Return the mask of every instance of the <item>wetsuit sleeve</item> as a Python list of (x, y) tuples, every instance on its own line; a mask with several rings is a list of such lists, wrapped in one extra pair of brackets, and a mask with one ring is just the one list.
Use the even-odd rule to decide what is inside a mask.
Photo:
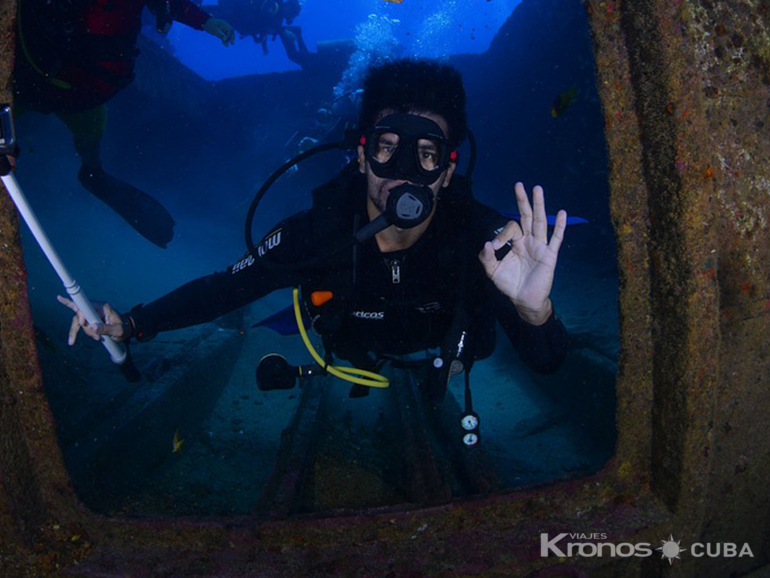
[[(547, 374), (555, 372), (564, 360), (568, 349), (568, 335), (564, 326), (554, 312), (544, 324), (537, 326), (530, 325), (519, 316), (514, 304), (502, 293), (494, 285), (489, 279), (484, 276), (487, 294), (495, 316), (512, 344), (525, 364), (536, 372)], [(483, 231), (473, 250), (480, 250), (484, 242), (493, 238), (508, 222), (507, 218), (488, 207), (478, 204), (475, 218), (477, 231)]]
[(170, 0), (169, 4), (170, 8), (170, 15), (174, 20), (198, 30), (203, 30), (205, 24), (211, 15), (189, 0)]
[(256, 260), (250, 253), (225, 270), (191, 281), (150, 303), (132, 308), (127, 315), (133, 330), (133, 336), (140, 341), (148, 340), (160, 332), (205, 323), (248, 304), (277, 289), (300, 284), (306, 276), (302, 271), (271, 267), (265, 260), (282, 264), (297, 262), (312, 256), (312, 229), (309, 214), (305, 212), (289, 218), (278, 225), (262, 240), (257, 249), (259, 256)]
[(568, 335), (563, 324), (553, 312), (544, 324), (537, 326), (531, 325), (521, 319), (511, 301), (490, 282), (488, 289), (496, 318), (524, 363), (533, 370), (545, 374), (554, 373), (560, 366), (564, 360), (568, 349)]

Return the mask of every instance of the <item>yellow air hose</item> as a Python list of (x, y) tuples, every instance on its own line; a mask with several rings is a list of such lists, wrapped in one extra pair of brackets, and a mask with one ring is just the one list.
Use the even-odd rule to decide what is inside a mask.
[(352, 367), (331, 366), (327, 364), (314, 348), (307, 334), (302, 317), (299, 299), (299, 290), (296, 286), (293, 290), (293, 300), (295, 317), (299, 331), (305, 345), (315, 361), (327, 372), (337, 377), (346, 381), (365, 386), (377, 388), (387, 388), (390, 384), (389, 380), (385, 377), (376, 373)]

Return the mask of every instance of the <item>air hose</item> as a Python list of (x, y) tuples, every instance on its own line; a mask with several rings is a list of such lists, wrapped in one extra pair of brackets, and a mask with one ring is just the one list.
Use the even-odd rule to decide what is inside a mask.
[(343, 380), (365, 386), (377, 388), (387, 388), (390, 384), (389, 380), (385, 377), (376, 373), (352, 367), (344, 367), (328, 365), (315, 349), (309, 338), (302, 318), (301, 309), (299, 301), (299, 290), (296, 286), (293, 290), (293, 300), (295, 317), (300, 334), (304, 343), (314, 360), (327, 372)]

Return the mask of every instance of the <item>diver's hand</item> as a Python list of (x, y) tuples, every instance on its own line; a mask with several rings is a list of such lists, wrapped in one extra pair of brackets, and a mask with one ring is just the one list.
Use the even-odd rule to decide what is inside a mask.
[(226, 21), (222, 19), (211, 17), (204, 23), (204, 31), (220, 39), (225, 47), (234, 43), (235, 37), (234, 31), (231, 25)]
[[(547, 237), (547, 224), (543, 190), (539, 185), (533, 188), (534, 213), (530, 204), (523, 184), (519, 182), (514, 187), (522, 224), (510, 220), (502, 231), (491, 241), (486, 242), (479, 256), (486, 273), (500, 291), (511, 299), (522, 319), (533, 325), (545, 323), (551, 314), (552, 306), (549, 296), (552, 287), (555, 268), (566, 225), (567, 214), (563, 210), (558, 212), (555, 226), (549, 243)], [(511, 249), (500, 261), (494, 254), (506, 244), (511, 244)]]
[(106, 335), (117, 341), (122, 341), (126, 338), (123, 320), (119, 314), (107, 303), (103, 303), (93, 302), (94, 308), (104, 323), (98, 326), (90, 325), (83, 314), (72, 300), (61, 296), (57, 296), (58, 301), (76, 313), (72, 321), (68, 337), (68, 345), (74, 345), (78, 333), (81, 327), (86, 335), (98, 341), (101, 339), (101, 335)]

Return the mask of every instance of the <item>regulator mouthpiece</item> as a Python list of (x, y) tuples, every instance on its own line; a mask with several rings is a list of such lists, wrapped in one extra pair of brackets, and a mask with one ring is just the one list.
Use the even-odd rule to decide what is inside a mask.
[(394, 225), (402, 229), (407, 229), (415, 227), (425, 221), (431, 213), (433, 208), (433, 193), (428, 186), (420, 186), (408, 183), (404, 183), (392, 189), (388, 197), (385, 211), (372, 221), (358, 231), (355, 235), (356, 242), (360, 243), (369, 239), (389, 226)]

